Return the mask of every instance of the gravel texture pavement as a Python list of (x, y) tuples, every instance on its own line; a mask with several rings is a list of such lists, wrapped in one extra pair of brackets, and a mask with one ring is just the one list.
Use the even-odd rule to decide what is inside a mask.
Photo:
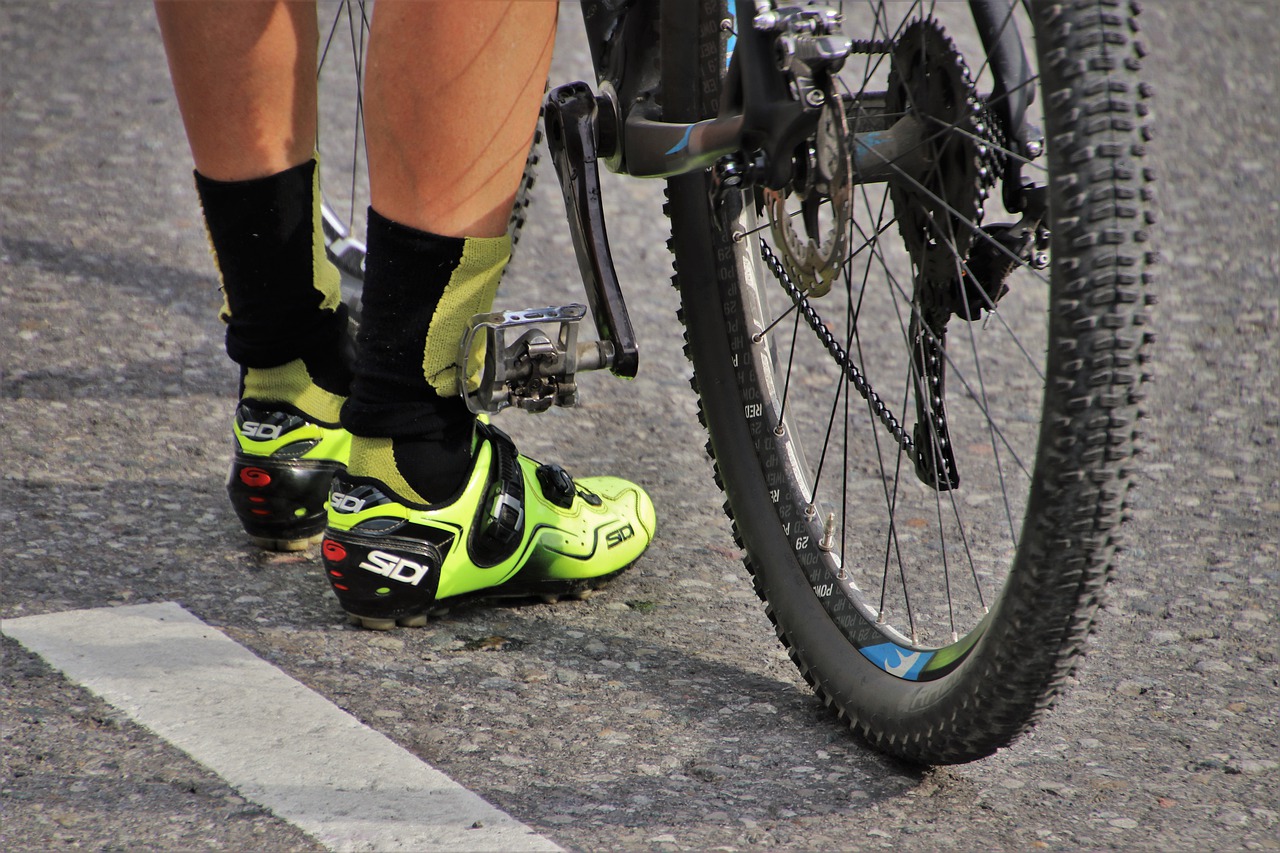
[[(589, 602), (461, 609), (424, 629), (377, 634), (346, 626), (312, 553), (263, 554), (244, 540), (222, 492), (236, 375), (222, 353), (218, 294), (150, 4), (135, 0), (6, 0), (0, 13), (0, 480), (1, 617), (172, 600), (556, 842), (577, 849), (1280, 849), (1280, 807), (1280, 171), (1277, 166), (1280, 19), (1271, 3), (1150, 2), (1144, 15), (1158, 95), (1163, 257), (1153, 414), (1133, 525), (1090, 655), (1070, 692), (1035, 732), (990, 760), (923, 773), (881, 757), (841, 730), (805, 688), (777, 644), (736, 554), (704, 454), (674, 311), (658, 185), (608, 180), (609, 226), (644, 350), (641, 378), (628, 384), (587, 376), (579, 411), (501, 418), (528, 454), (640, 481), (657, 502), (661, 532), (641, 564)], [(240, 796), (214, 775), (57, 673), (9, 638), (0, 638), (0, 848), (312, 850), (315, 841)], [(547, 164), (511, 279), (533, 306), (580, 300), (576, 267)], [(587, 76), (584, 50), (566, 5), (555, 80)]]

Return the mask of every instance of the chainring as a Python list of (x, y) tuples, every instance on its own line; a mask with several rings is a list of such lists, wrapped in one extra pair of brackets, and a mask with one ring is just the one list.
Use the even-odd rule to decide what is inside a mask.
[(983, 215), (983, 203), (998, 174), (999, 162), (986, 140), (992, 132), (992, 124), (962, 55), (937, 21), (925, 17), (905, 27), (892, 52), (886, 106), (889, 114), (913, 114), (924, 120), (926, 161), (932, 165), (922, 174), (891, 180), (890, 191), (900, 232), (920, 277), (929, 282), (955, 282), (959, 277), (959, 264), (967, 257)]

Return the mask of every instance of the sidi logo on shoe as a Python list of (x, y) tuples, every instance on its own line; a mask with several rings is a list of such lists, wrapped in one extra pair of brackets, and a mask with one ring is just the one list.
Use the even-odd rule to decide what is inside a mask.
[(241, 427), (241, 431), (244, 436), (255, 440), (264, 441), (272, 440), (278, 438), (282, 433), (282, 429), (280, 425), (267, 424), (254, 421), (245, 421)]
[(422, 564), (385, 552), (376, 550), (369, 553), (367, 559), (360, 564), (360, 568), (416, 587), (428, 572), (428, 568)]
[(611, 549), (634, 537), (634, 530), (631, 524), (626, 525), (610, 532), (606, 535), (607, 547)]
[(367, 501), (347, 494), (335, 492), (331, 496), (330, 501), (335, 511), (342, 513), (355, 513), (360, 511), (365, 505)]

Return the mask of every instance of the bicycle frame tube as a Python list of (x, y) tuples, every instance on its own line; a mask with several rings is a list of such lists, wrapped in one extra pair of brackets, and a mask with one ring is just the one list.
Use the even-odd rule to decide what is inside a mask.
[(1035, 88), (1030, 85), (1032, 74), (1016, 22), (1012, 17), (1013, 3), (1009, 0), (969, 0), (972, 13), (995, 79), (995, 86), (991, 99), (1011, 138), (1025, 146), (1025, 119), (1027, 111), (1034, 98)]
[[(663, 122), (658, 102), (628, 81), (646, 76), (655, 45), (638, 44), (634, 33), (646, 27), (627, 28), (629, 15), (648, 22), (657, 14), (658, 0), (581, 0), (598, 81), (612, 94), (600, 101), (614, 112), (611, 121), (600, 121), (601, 126), (618, 132), (601, 135), (601, 152), (611, 170), (634, 177), (653, 178), (669, 177), (709, 167), (728, 154), (764, 152), (765, 171), (757, 179), (775, 190), (786, 186), (790, 179), (792, 151), (814, 131), (823, 102), (794, 97), (789, 80), (778, 67), (773, 37), (751, 25), (757, 13), (755, 0), (735, 0), (736, 20), (732, 49), (718, 116), (695, 122)], [(1032, 73), (1023, 48), (1021, 36), (1011, 16), (1011, 0), (970, 0), (969, 4), (996, 81), (992, 99), (1011, 137), (1025, 144), (1025, 116), (1033, 95)], [(924, 128), (909, 116), (888, 129), (855, 134), (851, 145), (859, 182), (880, 182), (905, 169), (909, 171)]]

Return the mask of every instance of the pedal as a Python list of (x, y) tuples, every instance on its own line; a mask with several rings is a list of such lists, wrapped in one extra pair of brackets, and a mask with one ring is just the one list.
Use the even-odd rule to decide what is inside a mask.
[(612, 367), (616, 355), (612, 343), (605, 341), (578, 342), (578, 326), (586, 315), (586, 307), (579, 303), (566, 306), (482, 314), (473, 316), (460, 346), (458, 364), (465, 366), (483, 334), (483, 356), (478, 385), (463, 391), (470, 412), (493, 414), (512, 406), (531, 412), (542, 412), (554, 405), (565, 407), (576, 405), (578, 398), (576, 376), (578, 372)]

